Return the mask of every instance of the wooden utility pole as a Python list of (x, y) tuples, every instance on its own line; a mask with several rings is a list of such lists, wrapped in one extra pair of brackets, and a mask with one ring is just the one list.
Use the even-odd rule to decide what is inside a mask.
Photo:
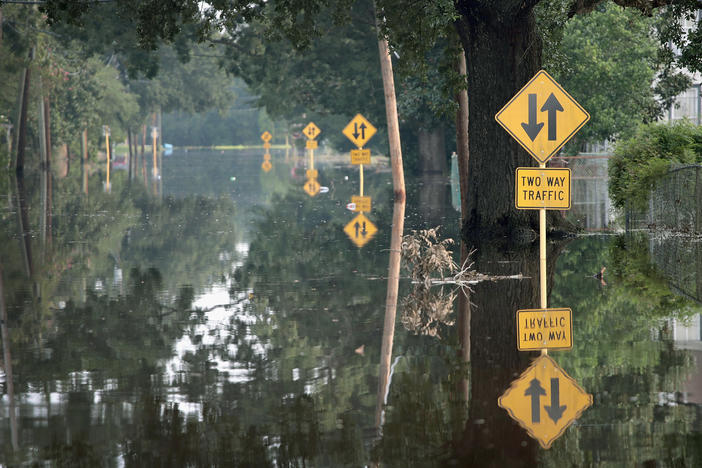
[[(389, 383), (390, 371), (397, 306), (401, 257), (401, 246), (403, 234), (406, 197), (401, 146), (392, 63), (387, 40), (383, 38), (378, 40), (379, 54), (384, 93), (394, 195), (393, 218), (390, 249), (384, 328), (379, 369), (379, 386), (376, 409), (376, 429), (380, 432), (382, 410), (385, 392)], [(378, 32), (381, 29), (377, 23)]]

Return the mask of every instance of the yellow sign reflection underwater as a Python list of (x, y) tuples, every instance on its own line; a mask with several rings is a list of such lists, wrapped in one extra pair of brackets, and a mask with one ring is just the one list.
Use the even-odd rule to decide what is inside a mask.
[(370, 150), (362, 148), (378, 130), (361, 114), (357, 114), (341, 132), (359, 148), (350, 152), (351, 164), (359, 166), (359, 196), (352, 196), (351, 201), (347, 207), (351, 210), (360, 213), (346, 225), (343, 230), (355, 245), (360, 248), (367, 244), (377, 232), (377, 227), (363, 213), (371, 211), (371, 197), (364, 196), (364, 169), (363, 165), (371, 163)]
[(261, 138), (264, 142), (263, 146), (265, 151), (264, 156), (264, 161), (261, 166), (262, 170), (267, 173), (272, 169), (271, 156), (269, 150), (271, 147), (270, 140), (272, 139), (272, 135), (269, 131), (265, 131), (261, 136)]
[(515, 175), (515, 206), (519, 209), (538, 209), (540, 229), (540, 284), (541, 308), (518, 310), (516, 316), (517, 350), (522, 351), (541, 350), (541, 355), (510, 386), (498, 400), (498, 404), (546, 449), (591, 405), (593, 400), (547, 353), (549, 349), (573, 349), (572, 310), (567, 308), (547, 309), (546, 260), (546, 209), (568, 210), (571, 205), (571, 181), (569, 169), (546, 168), (545, 165), (591, 117), (546, 71), (540, 70), (495, 116), (496, 121), (539, 163), (539, 168), (517, 168)]
[(306, 173), (307, 179), (302, 189), (311, 197), (316, 196), (320, 191), (321, 187), (317, 180), (318, 175), (318, 171), (314, 169), (314, 151), (318, 146), (316, 139), (321, 132), (318, 126), (313, 122), (309, 122), (307, 126), (303, 130), (303, 134), (307, 137), (306, 148), (309, 153), (309, 167)]

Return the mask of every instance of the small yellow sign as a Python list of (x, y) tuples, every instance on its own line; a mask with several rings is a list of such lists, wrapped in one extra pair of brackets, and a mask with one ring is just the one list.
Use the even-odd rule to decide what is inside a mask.
[(317, 179), (318, 175), (318, 171), (315, 169), (310, 169), (306, 170), (306, 175), (307, 179)]
[(317, 181), (316, 179), (310, 179), (306, 181), (306, 182), (303, 186), (304, 191), (310, 196), (313, 197), (317, 195), (319, 193), (320, 189), (320, 185)]
[(371, 212), (371, 197), (363, 196), (352, 196), (351, 203), (355, 204), (355, 208), (354, 211), (359, 212)]
[(265, 153), (263, 156), (264, 161), (270, 161), (271, 157), (272, 156), (268, 153)]
[(270, 142), (266, 141), (265, 143), (264, 141), (263, 148), (267, 150), (271, 148), (271, 146)]
[(360, 213), (344, 227), (344, 231), (355, 245), (360, 248), (370, 241), (377, 232), (377, 227), (362, 213)]
[(261, 167), (263, 171), (267, 173), (268, 172), (272, 169), (272, 165), (269, 160), (265, 160), (262, 164)]
[(544, 449), (548, 449), (585, 410), (592, 405), (593, 399), (592, 395), (588, 394), (551, 358), (547, 355), (541, 355), (533, 363), (507, 390), (498, 400), (499, 406), (505, 409), (533, 438), (537, 439)]
[(572, 310), (568, 308), (553, 308), (551, 309), (532, 309), (518, 310), (516, 315), (517, 325), (517, 348), (521, 351), (529, 351), (541, 349), (572, 349)]
[(515, 176), (515, 204), (518, 209), (536, 209), (569, 210), (571, 206), (571, 170), (560, 168), (517, 168)]
[(589, 114), (545, 71), (541, 70), (496, 114), (495, 118), (500, 125), (508, 132), (540, 163), (545, 163), (562, 148), (565, 143), (590, 119)]
[(321, 132), (321, 130), (312, 122), (311, 122), (303, 129), (303, 133), (308, 139), (313, 140), (317, 138)]
[(376, 133), (376, 129), (365, 117), (358, 113), (341, 132), (354, 143), (357, 147), (362, 148), (372, 136)]
[(351, 153), (351, 164), (357, 165), (364, 164), (371, 164), (371, 154), (370, 149), (357, 149), (355, 150), (351, 150), (350, 155)]
[(270, 132), (266, 131), (261, 135), (261, 139), (265, 142), (269, 142), (272, 138), (272, 134)]
[(307, 140), (306, 143), (306, 148), (309, 149), (317, 149), (318, 147), (318, 142), (315, 140)]

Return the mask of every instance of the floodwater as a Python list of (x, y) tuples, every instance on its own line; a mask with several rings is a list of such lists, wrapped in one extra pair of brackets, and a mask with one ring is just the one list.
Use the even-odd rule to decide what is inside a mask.
[[(155, 184), (148, 169), (128, 185), (125, 172), (113, 172), (111, 193), (104, 193), (99, 173), (91, 174), (87, 195), (82, 191), (78, 166), (65, 178), (53, 179), (50, 230), (44, 230), (40, 181), (29, 172), (23, 184), (6, 181), (0, 236), (1, 286), (7, 313), (2, 332), (3, 353), (2, 396), (0, 403), (0, 466), (170, 467), (183, 466), (287, 467), (434, 466), (608, 466), (702, 466), (702, 343), (701, 339), (702, 245), (689, 240), (636, 233), (589, 234), (549, 245), (549, 305), (573, 310), (573, 348), (548, 354), (592, 399), (592, 404), (545, 450), (498, 405), (498, 399), (540, 353), (516, 350), (515, 312), (538, 306), (538, 249), (479, 247), (473, 260), (482, 274), (525, 277), (473, 284), (469, 307), (435, 324), (436, 336), (416, 335), (402, 325), (403, 306), (397, 312), (389, 387), (378, 389), (381, 342), (390, 330), (383, 330), (392, 209), (392, 188), (389, 168), (376, 165), (365, 168), (365, 195), (372, 196), (373, 210), (366, 215), (379, 231), (363, 248), (356, 247), (342, 229), (355, 215), (345, 208), (358, 189), (358, 168), (318, 157), (319, 183), (330, 190), (311, 198), (304, 191), (306, 160), (273, 152), (273, 171), (261, 171), (262, 152), (177, 151), (163, 159), (162, 178)], [(452, 206), (449, 179), (434, 176), (410, 179), (405, 232), (442, 225), (440, 237), (458, 239), (458, 214)], [(610, 220), (599, 211), (587, 217), (593, 194), (574, 202), (594, 230), (596, 220)], [(405, 269), (400, 286), (400, 303), (412, 288)], [(455, 286), (444, 285), (443, 293), (455, 292)]]

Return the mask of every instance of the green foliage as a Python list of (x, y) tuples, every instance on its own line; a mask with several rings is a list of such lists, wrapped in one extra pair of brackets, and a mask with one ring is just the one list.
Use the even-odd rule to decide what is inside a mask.
[(566, 24), (559, 50), (565, 59), (565, 69), (556, 74), (557, 81), (589, 112), (591, 119), (576, 137), (581, 141), (596, 141), (629, 136), (641, 122), (652, 120), (660, 111), (651, 86), (656, 72), (657, 43), (652, 33), (655, 19), (644, 16), (636, 10), (622, 8), (608, 1), (591, 13), (575, 17)]
[(672, 164), (688, 164), (702, 162), (702, 129), (688, 122), (678, 122), (671, 125), (665, 124), (650, 124), (640, 126), (633, 137), (618, 144), (613, 158), (609, 163), (609, 191), (615, 206), (622, 208), (628, 205), (637, 209), (645, 209), (651, 190), (658, 179), (666, 174)]

